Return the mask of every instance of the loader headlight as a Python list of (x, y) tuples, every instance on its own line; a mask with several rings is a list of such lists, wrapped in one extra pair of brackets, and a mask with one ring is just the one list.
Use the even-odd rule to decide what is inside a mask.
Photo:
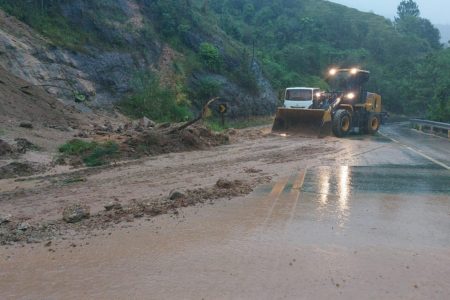
[(319, 92), (318, 92), (314, 95), (318, 98), (322, 97), (321, 96), (321, 93)]
[(346, 98), (351, 100), (355, 99), (356, 96), (355, 93), (351, 92), (350, 94), (349, 92), (346, 96)]
[(337, 74), (337, 69), (334, 68), (330, 69), (329, 74), (329, 75), (333, 76)]

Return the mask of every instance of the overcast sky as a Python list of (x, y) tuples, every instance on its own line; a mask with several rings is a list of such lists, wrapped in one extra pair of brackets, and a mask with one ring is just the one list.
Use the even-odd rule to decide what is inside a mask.
[[(397, 7), (401, 0), (330, 0), (328, 1), (339, 3), (348, 6), (356, 8), (363, 11), (372, 11), (375, 13), (391, 18), (393, 18), (396, 14)], [(434, 24), (450, 24), (450, 0), (416, 0), (419, 6), (421, 12), (421, 16), (431, 20)]]

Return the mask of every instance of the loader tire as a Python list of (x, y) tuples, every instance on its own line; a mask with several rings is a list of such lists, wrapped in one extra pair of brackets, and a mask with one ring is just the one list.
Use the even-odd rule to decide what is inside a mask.
[(332, 126), (332, 130), (335, 136), (338, 137), (344, 137), (350, 132), (352, 125), (352, 119), (351, 115), (347, 110), (341, 109), (334, 114)]
[(368, 134), (376, 134), (380, 128), (381, 120), (380, 116), (376, 114), (377, 115), (370, 115), (367, 121), (366, 128), (367, 135)]

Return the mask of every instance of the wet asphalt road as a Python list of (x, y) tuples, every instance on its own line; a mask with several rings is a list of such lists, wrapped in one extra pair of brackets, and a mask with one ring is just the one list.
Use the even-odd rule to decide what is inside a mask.
[[(336, 165), (316, 165), (307, 167), (259, 188), (245, 199), (240, 198), (199, 209), (189, 208), (184, 211), (182, 223), (167, 216), (159, 218), (154, 224), (140, 227), (133, 231), (119, 230), (110, 237), (91, 239), (89, 246), (66, 253), (49, 254), (44, 250), (23, 250), (19, 265), (4, 264), (10, 272), (17, 266), (17, 272), (1, 277), (0, 289), (4, 298), (51, 299), (78, 299), (82, 298), (121, 299), (413, 299), (450, 299), (450, 172), (448, 168), (450, 160), (450, 141), (417, 133), (401, 125), (385, 126), (381, 135), (373, 137), (352, 136), (348, 139), (364, 139), (373, 144), (372, 150), (361, 152), (350, 143), (348, 149), (354, 158), (351, 162), (336, 160)], [(31, 252), (35, 258), (27, 257)]]

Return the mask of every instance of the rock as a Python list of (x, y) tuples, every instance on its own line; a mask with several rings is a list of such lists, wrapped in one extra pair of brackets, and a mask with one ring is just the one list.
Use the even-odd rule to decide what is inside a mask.
[(75, 137), (82, 138), (88, 138), (89, 136), (89, 134), (85, 131), (81, 131), (77, 133), (73, 136)]
[(31, 228), (31, 225), (29, 223), (23, 222), (24, 223), (20, 223), (17, 227), (17, 230), (24, 231), (25, 231)]
[(186, 195), (178, 191), (171, 191), (169, 195), (170, 200), (174, 200), (185, 199), (186, 197)]
[(94, 124), (93, 126), (94, 130), (96, 133), (99, 132), (109, 132), (108, 130), (110, 129), (106, 126), (98, 125), (99, 124)]
[(114, 131), (117, 133), (123, 133), (124, 129), (120, 124), (117, 129)]
[(216, 186), (219, 188), (225, 189), (229, 189), (233, 187), (234, 183), (234, 182), (224, 179), (220, 179), (216, 182)]
[(12, 215), (10, 214), (5, 214), (7, 215), (0, 214), (0, 225), (5, 224), (11, 222), (12, 218)]
[(113, 132), (114, 130), (112, 123), (110, 121), (106, 121), (104, 125), (104, 129), (105, 128), (107, 132)]
[(29, 129), (33, 129), (33, 124), (29, 122), (21, 122), (19, 125), (20, 127)]
[(124, 125), (123, 127), (125, 131), (128, 131), (133, 129), (133, 122), (129, 122), (125, 124)]
[(164, 123), (160, 124), (156, 127), (159, 129), (164, 129), (169, 128), (171, 127), (171, 123)]
[(117, 210), (121, 210), (123, 208), (121, 204), (117, 202), (109, 202), (108, 204), (104, 205), (104, 207), (106, 211)]
[(138, 126), (142, 128), (149, 128), (157, 126), (155, 122), (151, 120), (146, 117), (143, 117), (143, 118), (139, 120), (139, 122)]
[(17, 138), (16, 140), (15, 138), (16, 144), (16, 148), (18, 153), (24, 154), (25, 153), (29, 150), (38, 150), (39, 148), (39, 147), (24, 138)]
[(0, 156), (7, 155), (7, 154), (11, 154), (13, 151), (11, 146), (5, 141), (0, 139)]
[(88, 206), (80, 204), (74, 204), (67, 206), (63, 211), (63, 220), (68, 223), (76, 223), (81, 221), (84, 219), (88, 219), (90, 216), (90, 209)]
[(232, 128), (228, 129), (224, 132), (227, 134), (231, 136), (234, 136), (238, 134), (238, 131), (236, 129)]

